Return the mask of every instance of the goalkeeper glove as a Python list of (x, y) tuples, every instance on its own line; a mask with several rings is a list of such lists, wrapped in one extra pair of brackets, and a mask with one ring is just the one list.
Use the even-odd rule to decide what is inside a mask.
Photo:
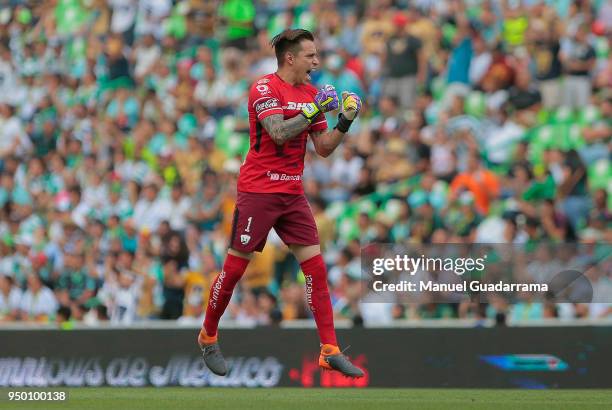
[(310, 122), (320, 113), (336, 110), (339, 106), (339, 100), (335, 88), (331, 85), (326, 85), (319, 90), (314, 99), (315, 101), (306, 105), (302, 110), (301, 114)]
[(361, 109), (362, 103), (360, 98), (357, 94), (346, 91), (342, 93), (342, 111), (339, 115), (338, 120), (336, 127), (340, 132), (344, 133), (348, 132), (349, 128)]

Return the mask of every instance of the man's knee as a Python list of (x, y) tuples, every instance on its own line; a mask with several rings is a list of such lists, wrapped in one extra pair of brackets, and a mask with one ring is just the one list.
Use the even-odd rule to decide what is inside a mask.
[(248, 253), (238, 251), (232, 248), (229, 248), (228, 250), (228, 254), (230, 254), (234, 256), (249, 260), (251, 259), (253, 254), (252, 252)]
[(292, 252), (300, 264), (301, 263), (308, 260), (315, 256), (319, 255), (321, 253), (319, 244), (313, 245), (302, 245), (292, 244), (288, 246)]

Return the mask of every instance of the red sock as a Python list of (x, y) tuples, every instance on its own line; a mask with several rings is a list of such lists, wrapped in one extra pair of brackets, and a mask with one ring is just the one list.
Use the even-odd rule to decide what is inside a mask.
[(231, 298), (235, 286), (242, 276), (250, 260), (228, 254), (221, 272), (215, 279), (211, 287), (209, 295), (209, 300), (203, 325), (206, 334), (210, 337), (216, 336), (219, 321), (225, 310)]
[(300, 264), (306, 280), (306, 295), (309, 306), (313, 313), (315, 320), (321, 344), (326, 344), (337, 345), (333, 319), (333, 314), (330, 296), (327, 284), (327, 271), (322, 256), (319, 254)]

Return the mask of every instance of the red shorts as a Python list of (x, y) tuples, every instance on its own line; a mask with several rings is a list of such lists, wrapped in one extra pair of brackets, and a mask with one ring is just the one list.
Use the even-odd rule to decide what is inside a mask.
[(236, 205), (234, 213), (230, 243), (230, 247), (237, 251), (248, 253), (255, 251), (261, 252), (265, 245), (269, 231), (273, 228), (285, 244), (312, 245), (320, 244), (315, 221), (305, 195), (281, 193), (258, 193), (238, 192)]

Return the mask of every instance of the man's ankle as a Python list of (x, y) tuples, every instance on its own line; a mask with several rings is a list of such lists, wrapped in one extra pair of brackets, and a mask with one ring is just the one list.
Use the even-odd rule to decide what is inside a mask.
[(209, 336), (204, 329), (201, 329), (201, 330), (198, 337), (198, 341), (200, 345), (210, 345), (216, 343), (217, 343), (217, 333), (213, 336)]

